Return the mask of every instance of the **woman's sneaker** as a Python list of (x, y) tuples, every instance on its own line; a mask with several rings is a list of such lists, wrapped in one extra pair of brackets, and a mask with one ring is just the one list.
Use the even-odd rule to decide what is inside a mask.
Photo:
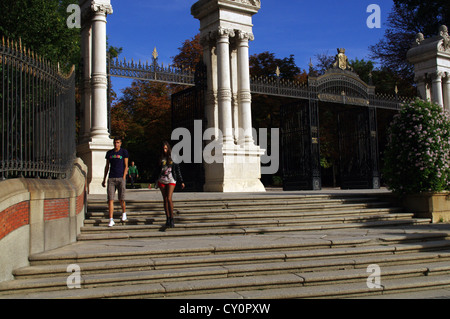
[(110, 219), (109, 226), (110, 227), (114, 226), (115, 224), (114, 220), (112, 219)]
[(123, 221), (127, 221), (127, 218), (126, 213), (123, 213), (122, 215), (122, 219), (121, 220)]

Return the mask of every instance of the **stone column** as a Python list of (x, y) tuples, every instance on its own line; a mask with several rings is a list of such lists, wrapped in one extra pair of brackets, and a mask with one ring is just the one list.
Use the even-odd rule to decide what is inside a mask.
[(230, 61), (231, 79), (232, 101), (232, 118), (233, 136), (233, 140), (234, 144), (237, 144), (239, 137), (240, 126), (239, 121), (239, 112), (238, 89), (238, 74), (237, 49), (233, 40), (230, 50)]
[[(265, 152), (255, 145), (251, 147), (244, 147), (245, 138), (239, 138), (244, 127), (250, 128), (248, 135), (252, 137), (251, 126), (250, 88), (247, 84), (248, 74), (248, 41), (241, 50), (235, 35), (239, 31), (252, 33), (252, 16), (260, 10), (260, 0), (231, 1), (227, 0), (200, 0), (191, 7), (191, 12), (195, 18), (200, 19), (200, 34), (202, 38), (208, 38), (215, 41), (209, 43), (209, 48), (204, 48), (204, 52), (211, 57), (204, 57), (206, 64), (210, 63), (211, 71), (208, 71), (208, 79), (207, 104), (207, 113), (208, 119), (214, 117), (209, 113), (215, 97), (217, 96), (218, 124), (215, 128), (222, 133), (222, 139), (208, 145), (208, 152), (204, 152), (205, 160), (204, 164), (205, 172), (205, 180), (204, 191), (225, 192), (262, 192), (266, 190), (260, 180), (261, 174), (260, 158)], [(246, 118), (243, 123), (242, 116), (243, 111)], [(246, 55), (240, 63), (240, 56)], [(238, 145), (239, 140), (243, 141), (243, 145)], [(241, 100), (245, 103), (243, 110)], [(215, 51), (211, 49), (215, 46)]]
[(238, 73), (239, 85), (238, 94), (240, 115), (239, 113), (240, 121), (240, 127), (244, 136), (240, 136), (239, 145), (243, 144), (247, 146), (254, 145), (254, 142), (252, 134), (251, 102), (250, 80), (249, 67), (249, 40), (253, 40), (253, 34), (245, 32), (239, 31), (237, 36), (238, 56)]
[(446, 72), (446, 76), (443, 82), (443, 92), (444, 110), (450, 112), (450, 72)]
[(417, 88), (419, 93), (419, 96), (424, 100), (429, 100), (430, 98), (427, 86), (426, 79), (424, 75), (418, 76), (416, 75), (414, 80), (417, 84)]
[(432, 81), (432, 96), (433, 102), (440, 105), (441, 106), (443, 106), (443, 101), (442, 82), (442, 72), (436, 72), (432, 74), (431, 73)]
[(215, 47), (210, 44), (211, 40), (209, 36), (202, 37), (200, 41), (203, 48), (203, 61), (206, 67), (207, 77), (207, 86), (205, 100), (205, 115), (207, 123), (207, 129), (214, 129), (214, 136), (216, 140), (218, 137), (218, 116), (217, 95), (216, 64), (216, 58), (213, 52)]
[(107, 52), (106, 43), (106, 15), (112, 13), (112, 8), (109, 0), (80, 0), (79, 2), (82, 9), (82, 45), (83, 71), (84, 75), (82, 92), (84, 136), (80, 139), (80, 143), (77, 147), (77, 156), (81, 158), (88, 168), (87, 178), (89, 194), (106, 194), (106, 189), (101, 186), (103, 178), (105, 163), (105, 155), (108, 150), (113, 148), (113, 140), (109, 137), (108, 126), (107, 91), (107, 63), (106, 56)]
[(234, 35), (233, 30), (226, 29), (219, 27), (217, 34), (217, 61), (218, 83), (218, 98), (219, 120), (219, 127), (223, 135), (223, 145), (233, 145), (232, 122), (232, 99), (231, 84), (230, 61), (230, 46), (229, 37)]
[(112, 6), (100, 3), (98, 4), (95, 3), (91, 5), (94, 12), (92, 20), (92, 74), (91, 78), (92, 100), (92, 117), (91, 138), (101, 138), (99, 139), (109, 138), (108, 126), (107, 101), (107, 61), (106, 54), (107, 50), (106, 45), (106, 15), (112, 13)]
[(90, 79), (91, 75), (91, 56), (92, 52), (91, 43), (91, 26), (90, 21), (84, 25), (81, 31), (81, 49), (83, 69), (82, 70), (81, 98), (81, 107), (82, 113), (80, 142), (83, 143), (89, 140), (91, 127), (91, 83)]

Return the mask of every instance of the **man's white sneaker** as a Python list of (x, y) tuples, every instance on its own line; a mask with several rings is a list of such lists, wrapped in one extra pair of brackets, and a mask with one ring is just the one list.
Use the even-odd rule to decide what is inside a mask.
[(110, 219), (109, 226), (110, 227), (114, 226), (115, 224), (114, 220), (112, 219)]
[(122, 216), (122, 221), (127, 221), (127, 218), (126, 213), (123, 213)]

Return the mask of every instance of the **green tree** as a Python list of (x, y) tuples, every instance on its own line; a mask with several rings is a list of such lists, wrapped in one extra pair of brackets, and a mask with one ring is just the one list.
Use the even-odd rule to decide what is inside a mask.
[(249, 59), (250, 67), (250, 74), (253, 76), (259, 76), (276, 77), (277, 67), (279, 68), (280, 76), (281, 79), (292, 80), (298, 80), (303, 73), (301, 69), (297, 66), (295, 62), (294, 55), (291, 55), (282, 59), (276, 58), (274, 53), (266, 51), (261, 53), (252, 55)]
[(67, 19), (70, 14), (66, 12), (68, 5), (73, 3), (73, 0), (16, 0), (14, 1), (0, 1), (0, 36), (17, 41), (21, 39), (23, 45), (31, 50), (40, 56), (53, 63), (60, 63), (61, 69), (68, 72), (74, 63), (77, 67), (80, 60), (80, 30), (76, 28), (69, 29), (67, 25)]

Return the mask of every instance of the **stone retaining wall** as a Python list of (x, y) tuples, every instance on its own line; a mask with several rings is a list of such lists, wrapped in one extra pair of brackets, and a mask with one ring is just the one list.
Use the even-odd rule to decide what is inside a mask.
[(0, 282), (13, 279), (12, 270), (29, 265), (28, 257), (33, 254), (57, 248), (75, 242), (77, 237), (84, 222), (85, 208), (87, 167), (81, 159), (76, 159), (70, 176), (66, 179), (60, 180), (28, 179), (22, 178), (0, 181)]

